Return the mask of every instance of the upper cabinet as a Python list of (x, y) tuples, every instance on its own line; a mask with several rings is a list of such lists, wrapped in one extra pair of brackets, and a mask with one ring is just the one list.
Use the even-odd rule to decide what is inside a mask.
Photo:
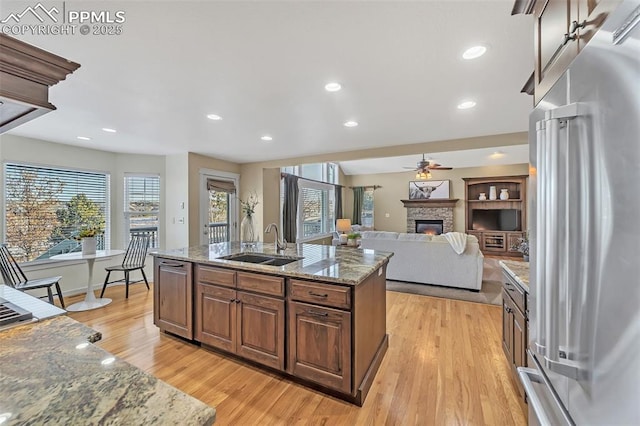
[(72, 73), (81, 65), (0, 33), (0, 133), (3, 133), (34, 118), (56, 109), (48, 100), (48, 88), (65, 79), (67, 75)]
[(609, 14), (619, 4), (620, 0), (516, 0), (512, 13), (531, 13), (535, 16), (534, 35), (535, 52), (534, 89), (535, 104), (539, 102), (564, 72), (572, 61), (601, 26)]

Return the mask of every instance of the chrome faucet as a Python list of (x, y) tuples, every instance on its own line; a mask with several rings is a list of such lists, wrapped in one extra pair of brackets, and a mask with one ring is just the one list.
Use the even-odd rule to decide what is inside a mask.
[(272, 229), (275, 229), (275, 248), (276, 252), (286, 249), (287, 245), (287, 243), (285, 239), (280, 240), (277, 224), (273, 223), (270, 223), (265, 229), (265, 234), (271, 233)]

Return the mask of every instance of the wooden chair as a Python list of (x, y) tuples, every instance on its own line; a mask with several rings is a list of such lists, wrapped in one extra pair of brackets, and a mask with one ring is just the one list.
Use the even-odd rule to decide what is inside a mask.
[(18, 290), (23, 291), (46, 288), (49, 303), (54, 304), (53, 296), (51, 287), (55, 285), (57, 294), (62, 308), (66, 308), (59, 283), (62, 277), (59, 276), (29, 280), (13, 257), (5, 244), (0, 245), (0, 246), (0, 270), (5, 284)]
[[(126, 286), (126, 298), (128, 298), (129, 290), (129, 285), (134, 283), (141, 282), (141, 280), (130, 282), (130, 271), (140, 270), (145, 283), (148, 289), (150, 289), (144, 270), (148, 247), (149, 247), (150, 237), (147, 235), (133, 235), (124, 256), (122, 264), (105, 268), (107, 273), (101, 293), (100, 298), (102, 298), (108, 284), (124, 281)], [(114, 271), (120, 271), (124, 272), (124, 279), (109, 281), (110, 274)]]

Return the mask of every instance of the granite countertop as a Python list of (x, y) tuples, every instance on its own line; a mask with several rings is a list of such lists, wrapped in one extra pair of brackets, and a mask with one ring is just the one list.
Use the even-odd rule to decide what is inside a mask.
[[(393, 253), (376, 251), (367, 249), (358, 249), (336, 246), (309, 244), (289, 244), (288, 248), (283, 251), (276, 253), (273, 243), (257, 243), (254, 248), (243, 248), (239, 242), (230, 242), (190, 247), (182, 249), (162, 251), (154, 251), (151, 255), (178, 260), (183, 260), (250, 271), (274, 274), (285, 276), (325, 281), (353, 285), (357, 285), (372, 273), (387, 263)], [(283, 266), (273, 266), (226, 260), (217, 258), (241, 253), (248, 253), (274, 255), (286, 257), (302, 257), (302, 259)]]
[(0, 413), (10, 416), (3, 425), (32, 424), (63, 425), (78, 424), (168, 424), (211, 425), (215, 420), (216, 410), (88, 342), (101, 338), (99, 333), (68, 317), (62, 316), (0, 332)]
[(498, 262), (506, 272), (512, 277), (516, 280), (516, 282), (522, 286), (524, 290), (528, 293), (530, 292), (529, 279), (529, 262), (518, 261), (508, 260), (502, 260)]

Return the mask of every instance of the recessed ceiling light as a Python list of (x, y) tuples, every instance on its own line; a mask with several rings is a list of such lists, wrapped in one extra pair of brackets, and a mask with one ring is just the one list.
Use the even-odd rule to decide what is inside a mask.
[(479, 45), (478, 46), (474, 46), (466, 50), (462, 55), (463, 58), (468, 60), (477, 58), (485, 54), (487, 50), (486, 46)]
[(476, 102), (475, 101), (467, 100), (468, 101), (464, 101), (457, 106), (458, 109), (466, 109), (473, 108), (476, 104)]
[(261, 137), (261, 140), (266, 141), (272, 141), (273, 139), (272, 137), (268, 135), (265, 135)]
[(221, 120), (222, 118), (222, 117), (216, 114), (208, 114), (207, 117), (208, 119), (213, 120)]
[(325, 90), (329, 91), (330, 92), (335, 92), (341, 90), (341, 86), (339, 83), (335, 82), (331, 82), (325, 85)]
[(87, 141), (91, 140), (91, 138), (90, 137), (82, 136), (77, 136), (77, 139)]
[(111, 128), (102, 128), (103, 131), (110, 133), (116, 133), (116, 130)]
[(348, 121), (344, 123), (345, 128), (346, 127), (354, 127), (358, 126), (359, 123), (355, 121)]

